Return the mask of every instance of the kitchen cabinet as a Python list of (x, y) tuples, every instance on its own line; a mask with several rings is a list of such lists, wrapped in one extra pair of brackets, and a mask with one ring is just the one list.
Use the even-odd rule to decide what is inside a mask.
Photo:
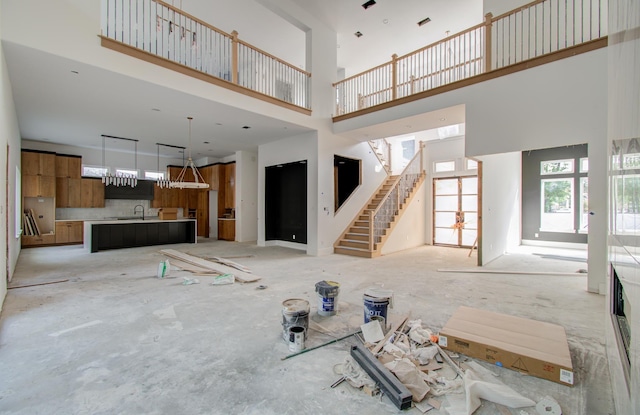
[(55, 177), (56, 159), (55, 153), (43, 152), (27, 150), (22, 150), (21, 155), (21, 169), (23, 175), (32, 176), (42, 176)]
[(55, 234), (42, 234), (44, 235), (32, 236), (22, 235), (21, 240), (21, 246), (25, 248), (27, 247), (42, 246), (46, 246), (55, 244)]
[(82, 178), (80, 182), (81, 194), (80, 202), (82, 208), (96, 208), (105, 206), (104, 185), (101, 179), (95, 178)]
[(197, 235), (203, 237), (209, 238), (209, 191), (201, 191), (198, 193), (197, 216)]
[(83, 221), (56, 221), (55, 226), (55, 244), (76, 244), (83, 243)]
[(81, 178), (57, 177), (55, 179), (56, 208), (76, 208), (83, 207), (81, 203)]
[(81, 179), (81, 167), (82, 161), (81, 156), (61, 155), (57, 154), (55, 157), (55, 176), (61, 178), (68, 178)]
[(136, 221), (132, 223), (108, 223), (102, 224), (98, 222), (92, 222), (85, 224), (90, 227), (90, 241), (86, 241), (85, 247), (89, 247), (90, 252), (96, 252), (104, 250), (167, 244), (186, 243), (196, 243), (196, 236), (195, 221), (191, 220), (178, 220), (174, 221)]
[(235, 219), (218, 219), (218, 239), (221, 240), (235, 241), (235, 226), (236, 222)]
[(39, 197), (54, 198), (56, 195), (56, 184), (54, 176), (28, 175), (22, 175), (22, 193), (23, 197)]

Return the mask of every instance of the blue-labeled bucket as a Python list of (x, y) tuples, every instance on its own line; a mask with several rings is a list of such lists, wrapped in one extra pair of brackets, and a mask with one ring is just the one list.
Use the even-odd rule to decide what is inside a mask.
[(373, 320), (379, 320), (384, 331), (386, 330), (387, 320), (387, 313), (389, 304), (393, 308), (392, 300), (393, 298), (393, 292), (389, 290), (383, 290), (375, 288), (373, 289), (368, 289), (363, 296), (364, 302), (364, 324), (368, 323)]
[(318, 314), (322, 316), (331, 316), (336, 314), (338, 307), (339, 283), (332, 281), (320, 281), (315, 285), (318, 296)]

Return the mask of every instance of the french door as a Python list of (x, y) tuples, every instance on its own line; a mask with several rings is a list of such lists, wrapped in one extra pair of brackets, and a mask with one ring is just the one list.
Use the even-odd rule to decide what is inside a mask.
[(464, 177), (434, 178), (433, 183), (433, 244), (470, 247), (476, 243), (478, 226), (478, 176), (467, 176)]

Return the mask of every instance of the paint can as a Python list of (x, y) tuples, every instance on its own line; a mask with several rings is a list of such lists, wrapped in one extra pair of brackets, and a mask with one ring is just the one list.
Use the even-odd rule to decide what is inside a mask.
[(309, 315), (310, 309), (309, 302), (306, 300), (293, 298), (283, 301), (282, 319), (283, 333), (283, 339), (287, 342), (289, 342), (290, 334), (290, 328), (296, 326), (302, 327), (304, 330), (304, 337), (306, 341), (309, 324)]
[(304, 327), (298, 326), (294, 326), (289, 328), (289, 341), (288, 348), (289, 346), (289, 351), (294, 352), (298, 352), (302, 351), (305, 347), (304, 342), (305, 344), (305, 339), (306, 331)]
[(371, 288), (366, 290), (363, 297), (364, 303), (364, 324), (368, 323), (374, 319), (380, 321), (383, 331), (387, 330), (386, 325), (388, 321), (387, 314), (388, 307), (390, 304), (393, 309), (393, 292), (390, 290), (385, 290), (378, 288)]
[(316, 292), (318, 296), (318, 314), (322, 316), (331, 316), (336, 314), (338, 307), (339, 283), (332, 281), (321, 281), (315, 284)]

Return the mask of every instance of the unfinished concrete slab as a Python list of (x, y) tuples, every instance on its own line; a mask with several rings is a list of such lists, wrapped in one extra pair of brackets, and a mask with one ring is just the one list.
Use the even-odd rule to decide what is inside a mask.
[[(363, 259), (338, 255), (311, 258), (300, 251), (277, 247), (258, 247), (252, 244), (202, 240), (196, 245), (172, 245), (167, 247), (201, 257), (229, 257), (264, 278), (256, 283), (211, 286), (212, 276), (198, 276), (200, 284), (182, 285), (183, 277), (193, 277), (192, 273), (172, 268), (168, 278), (157, 279), (157, 263), (166, 259), (155, 247), (86, 253), (78, 245), (23, 250), (11, 286), (69, 279), (65, 282), (9, 290), (0, 321), (0, 413), (13, 414), (177, 414), (375, 414), (400, 413), (386, 397), (371, 397), (344, 382), (334, 388), (329, 387), (339, 378), (333, 366), (342, 363), (357, 340), (353, 337), (282, 361), (290, 353), (282, 335), (282, 301), (300, 297), (311, 303), (310, 326), (306, 347), (312, 347), (358, 329), (363, 323), (363, 290), (376, 285), (394, 291), (394, 308), (388, 310), (391, 318), (410, 314), (437, 332), (460, 305), (563, 325), (566, 330), (576, 377), (573, 388), (480, 362), (506, 384), (536, 403), (548, 395), (557, 401), (566, 415), (614, 413), (604, 342), (605, 297), (586, 292), (586, 274), (564, 275), (535, 275), (440, 273), (438, 268), (475, 266), (475, 255), (467, 256), (469, 250), (428, 246), (374, 259)], [(573, 273), (585, 265), (573, 261), (536, 255), (510, 254), (490, 263), (486, 269), (506, 270), (519, 269)], [(315, 283), (324, 280), (340, 282), (338, 314), (330, 317), (318, 316)], [(492, 415), (505, 410), (485, 401), (475, 414)], [(428, 414), (446, 414), (446, 398), (441, 409)], [(535, 406), (523, 412), (536, 415)], [(403, 413), (420, 414), (414, 407)]]

